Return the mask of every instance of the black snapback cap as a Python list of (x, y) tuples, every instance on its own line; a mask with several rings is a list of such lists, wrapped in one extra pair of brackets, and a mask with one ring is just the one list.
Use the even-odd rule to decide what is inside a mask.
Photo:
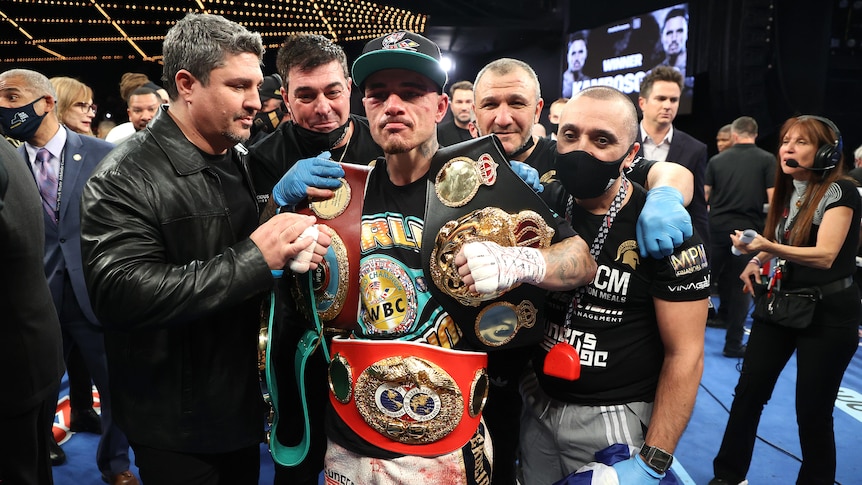
[(421, 35), (407, 31), (399, 31), (371, 40), (365, 45), (362, 55), (355, 60), (352, 67), (352, 77), (357, 86), (361, 87), (368, 76), (377, 71), (388, 69), (403, 69), (415, 71), (431, 79), (442, 91), (448, 79), (447, 73), (440, 66), (441, 52), (438, 46), (432, 41)]

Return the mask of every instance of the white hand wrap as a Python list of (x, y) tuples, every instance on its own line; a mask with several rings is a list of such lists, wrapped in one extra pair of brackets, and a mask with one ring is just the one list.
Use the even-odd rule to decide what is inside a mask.
[(510, 289), (515, 284), (523, 282), (531, 284), (541, 283), (545, 277), (546, 263), (541, 253), (538, 249), (526, 247), (504, 247), (489, 241), (467, 243), (463, 247), (463, 252), (475, 283), (476, 291), (481, 294), (489, 294)]
[(299, 253), (296, 257), (291, 259), (289, 263), (289, 267), (293, 272), (301, 274), (307, 272), (309, 269), (311, 260), (313, 256), (316, 243), (319, 233), (319, 231), (316, 224), (306, 228), (303, 232), (297, 239), (298, 241), (304, 238), (309, 237), (313, 239), (313, 242)]

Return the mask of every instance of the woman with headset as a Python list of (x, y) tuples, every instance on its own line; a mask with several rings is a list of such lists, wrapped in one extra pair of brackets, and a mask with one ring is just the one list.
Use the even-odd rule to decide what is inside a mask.
[(731, 236), (738, 250), (756, 254), (741, 275), (745, 291), (753, 293), (761, 277), (761, 266), (769, 260), (771, 277), (763, 291), (776, 292), (807, 288), (814, 294), (813, 315), (791, 312), (791, 323), (780, 324), (755, 315), (741, 372), (721, 446), (713, 464), (715, 477), (709, 485), (736, 484), (744, 481), (750, 465), (758, 423), (764, 406), (770, 398), (778, 377), (793, 352), (797, 352), (797, 379), (796, 406), (802, 457), (797, 484), (833, 484), (835, 479), (836, 453), (832, 411), (841, 380), (858, 344), (857, 327), (862, 310), (858, 288), (853, 282), (856, 249), (859, 243), (860, 219), (860, 198), (853, 181), (844, 175), (841, 134), (829, 119), (813, 116), (800, 116), (787, 120), (781, 128), (775, 188), (763, 235), (758, 234), (747, 244), (741, 240), (742, 231)]

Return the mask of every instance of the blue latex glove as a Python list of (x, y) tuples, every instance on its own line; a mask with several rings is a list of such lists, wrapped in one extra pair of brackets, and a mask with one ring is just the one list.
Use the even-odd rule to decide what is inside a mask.
[(671, 255), (676, 247), (680, 245), (693, 234), (691, 218), (683, 204), (683, 196), (678, 190), (669, 186), (655, 187), (648, 192), (646, 202), (638, 219), (636, 229), (637, 241), (641, 257), (649, 256), (658, 259)]
[(657, 472), (648, 466), (642, 459), (639, 454), (635, 454), (635, 456), (623, 461), (617, 463), (612, 466), (617, 474), (619, 485), (655, 485), (659, 484), (664, 475)]
[(342, 184), (337, 178), (344, 176), (344, 171), (338, 163), (329, 159), (331, 152), (325, 151), (316, 157), (298, 160), (273, 188), (273, 196), (278, 206), (294, 206), (307, 197), (307, 188), (312, 187), (334, 190)]
[(517, 161), (510, 161), (510, 165), (516, 175), (526, 183), (537, 193), (541, 193), (543, 190), (543, 185), (541, 184), (539, 175), (537, 170), (525, 163)]

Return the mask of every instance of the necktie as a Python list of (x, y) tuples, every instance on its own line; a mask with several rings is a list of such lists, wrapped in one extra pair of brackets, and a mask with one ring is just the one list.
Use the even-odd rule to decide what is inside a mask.
[(41, 147), (36, 154), (36, 165), (38, 169), (37, 177), (37, 181), (43, 201), (43, 206), (46, 212), (52, 220), (56, 222), (56, 210), (58, 183), (57, 176), (50, 162), (51, 153), (46, 149)]

